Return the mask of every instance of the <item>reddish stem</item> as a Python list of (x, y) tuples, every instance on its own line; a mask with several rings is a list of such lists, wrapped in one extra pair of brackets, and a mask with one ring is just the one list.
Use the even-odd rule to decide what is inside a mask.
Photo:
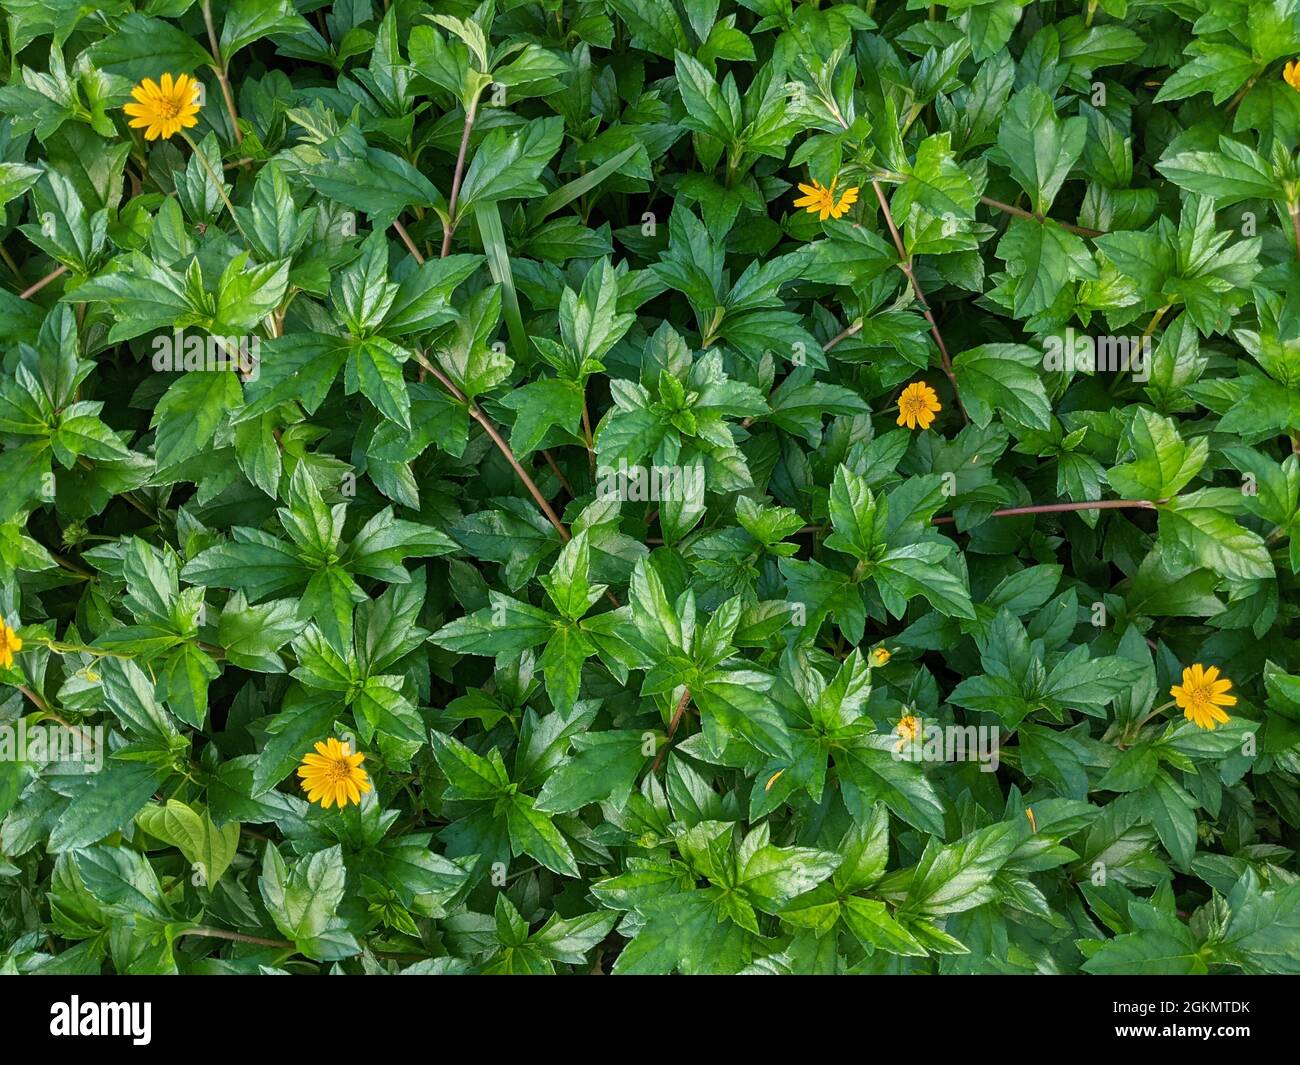
[(68, 271), (67, 265), (61, 265), (52, 272), (30, 286), (19, 294), (19, 299), (26, 299), (38, 292), (47, 285)]
[[(1110, 509), (1155, 509), (1159, 501), (1121, 499), (1032, 505), (995, 510), (990, 516), (999, 517), (1046, 513), (1055, 513)], [(953, 515), (937, 516), (932, 519), (933, 524), (946, 524), (956, 521)]]
[(440, 257), (444, 258), (449, 254), (455, 222), (455, 214), (471, 132), (475, 120), (479, 98), (476, 94), (467, 111), (453, 177), (453, 181), (449, 197), (447, 218), (443, 227), (443, 238)]
[(963, 405), (948, 350), (940, 332), (935, 318), (929, 307), (924, 293), (915, 276), (910, 259), (879, 181), (873, 178), (872, 184), (892, 238), (900, 257), (899, 265), (907, 277), (923, 309), (923, 314), (930, 326), (931, 333), (940, 351), (943, 369), (951, 384), (956, 402), (964, 422), (969, 423), (970, 419)]
[[(1044, 216), (985, 196), (980, 196), (980, 202), (985, 205), (1023, 219), (1044, 223), (1049, 220)], [(1068, 231), (1084, 237), (1098, 237), (1104, 235), (1104, 231), (1097, 230), (1052, 219), (1055, 224)]]
[(656, 756), (651, 768), (652, 775), (659, 769), (669, 750), (673, 737), (686, 713), (687, 706), (690, 700), (690, 692), (688, 688), (683, 693), (675, 712), (670, 722), (665, 743)]

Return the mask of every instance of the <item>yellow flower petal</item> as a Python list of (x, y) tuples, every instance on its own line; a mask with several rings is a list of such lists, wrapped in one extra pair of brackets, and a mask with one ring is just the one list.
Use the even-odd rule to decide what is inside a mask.
[(845, 191), (837, 202), (836, 195), (838, 176), (832, 179), (828, 188), (813, 178), (811, 185), (797, 182), (797, 187), (804, 195), (794, 201), (794, 206), (805, 209), (811, 214), (817, 214), (822, 222), (829, 217), (839, 219), (857, 199), (859, 189), (855, 187)]
[(914, 382), (906, 387), (899, 397), (898, 402), (899, 417), (896, 424), (905, 425), (911, 430), (919, 424), (922, 429), (927, 429), (934, 420), (934, 414), (943, 409), (933, 388), (923, 382)]
[(16, 631), (3, 622), (0, 622), (0, 665), (7, 669), (13, 666), (15, 653), (21, 651), (23, 647), (23, 641)]
[(319, 802), (325, 810), (336, 804), (341, 809), (351, 803), (360, 803), (362, 795), (369, 793), (372, 786), (365, 770), (359, 767), (365, 754), (351, 753), (350, 746), (334, 737), (314, 744), (315, 751), (305, 754), (297, 772), (302, 781), (301, 785), (311, 803)]
[(1171, 686), (1170, 693), (1178, 707), (1183, 710), (1185, 718), (1201, 728), (1211, 730), (1232, 720), (1222, 707), (1236, 705), (1237, 697), (1228, 693), (1233, 685), (1227, 677), (1221, 677), (1219, 667), (1211, 666), (1206, 670), (1199, 662), (1183, 669), (1182, 684)]
[(132, 88), (131, 95), (136, 102), (124, 105), (124, 112), (134, 120), (129, 123), (130, 128), (143, 128), (145, 139), (151, 141), (158, 138), (169, 139), (182, 129), (197, 125), (197, 114), (199, 110), (199, 82), (185, 73), (176, 77), (169, 73), (163, 73), (158, 84), (148, 77)]

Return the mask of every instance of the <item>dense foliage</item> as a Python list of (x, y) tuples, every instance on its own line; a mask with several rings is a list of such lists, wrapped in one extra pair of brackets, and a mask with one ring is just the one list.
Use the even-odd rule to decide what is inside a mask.
[(0, 277), (0, 969), (10, 972), (1294, 972), (1300, 969), (1300, 653), (1295, 634), (1300, 478), (1300, 5), (1296, 0), (965, 0), (938, 6), (915, 0), (384, 0), (0, 0)]

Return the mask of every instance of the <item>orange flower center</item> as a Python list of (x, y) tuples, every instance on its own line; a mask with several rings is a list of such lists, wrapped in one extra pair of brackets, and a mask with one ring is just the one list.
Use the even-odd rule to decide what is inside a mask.
[(330, 760), (328, 765), (322, 770), (331, 784), (335, 784), (346, 781), (351, 777), (351, 767), (346, 760)]
[(1188, 683), (1183, 685), (1183, 690), (1189, 703), (1196, 709), (1205, 710), (1215, 705), (1213, 687), (1208, 682), (1203, 684)]
[(900, 399), (900, 409), (905, 415), (918, 416), (928, 409), (924, 393), (918, 392), (903, 393)]

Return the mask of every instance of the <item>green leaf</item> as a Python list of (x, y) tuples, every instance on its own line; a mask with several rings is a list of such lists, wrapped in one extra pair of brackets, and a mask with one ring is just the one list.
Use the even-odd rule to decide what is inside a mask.
[(457, 216), (462, 217), (479, 204), (542, 195), (547, 190), (537, 181), (542, 169), (559, 148), (563, 133), (563, 121), (557, 117), (528, 122), (522, 133), (499, 127), (489, 132), (480, 144), (465, 174), (460, 193)]
[(342, 849), (337, 845), (302, 858), (289, 867), (274, 845), (267, 845), (263, 862), (263, 870), (258, 882), (262, 899), (277, 928), (310, 956), (325, 960), (356, 954), (360, 949), (350, 934), (340, 929), (336, 913), (344, 895), (346, 874)]
[(516, 794), (506, 810), (513, 853), (528, 854), (548, 869), (563, 876), (576, 877), (579, 872), (571, 849), (549, 815), (536, 808), (532, 798)]
[(1208, 443), (1205, 438), (1197, 439), (1189, 445), (1182, 440), (1173, 421), (1145, 409), (1139, 409), (1130, 427), (1129, 442), (1135, 456), (1133, 461), (1110, 469), (1107, 477), (1114, 489), (1124, 497), (1157, 501), (1169, 499), (1190, 482), (1205, 464), (1208, 454)]
[(253, 770), (252, 783), (254, 795), (265, 792), (287, 777), (312, 749), (315, 743), (326, 738), (330, 732), (338, 707), (334, 700), (322, 694), (301, 700), (291, 707), (287, 707), (271, 723), (271, 734), (259, 755)]
[(195, 872), (210, 889), (229, 867), (236, 853), (240, 836), (240, 825), (236, 822), (229, 822), (218, 828), (205, 811), (197, 811), (185, 803), (169, 799), (164, 805), (149, 806), (136, 815), (136, 821), (144, 831), (163, 842), (177, 847), (191, 864)]
[(965, 407), (975, 424), (982, 427), (989, 425), (996, 411), (1002, 412), (1026, 427), (1044, 429), (1049, 426), (1051, 409), (1043, 384), (1042, 355), (1023, 345), (998, 343), (982, 345), (963, 352), (953, 359), (953, 368)]
[(574, 736), (575, 753), (559, 765), (547, 779), (537, 798), (537, 810), (554, 813), (563, 813), (578, 809), (590, 803), (611, 800), (617, 804), (629, 792), (646, 761), (643, 734), (632, 730), (614, 730), (608, 732)]
[(1209, 488), (1173, 499), (1160, 507), (1160, 542), (1171, 557), (1190, 565), (1202, 566), (1230, 578), (1244, 580), (1269, 578), (1273, 573), (1273, 567), (1267, 546), (1259, 535), (1239, 526), (1228, 511), (1240, 505), (1240, 494), (1234, 490)]
[(1130, 904), (1129, 909), (1138, 930), (1119, 935), (1103, 943), (1089, 943), (1091, 952), (1082, 967), (1085, 971), (1097, 975), (1118, 973), (1144, 975), (1190, 975), (1207, 973), (1207, 967), (1194, 942), (1190, 929), (1172, 914), (1162, 913), (1138, 899)]
[(1046, 214), (1070, 171), (1082, 153), (1087, 131), (1087, 121), (1079, 116), (1062, 120), (1058, 117), (1051, 97), (1036, 85), (1030, 84), (1021, 89), (1012, 99), (999, 126), (997, 143), (1000, 154), (998, 160), (1010, 170), (1012, 176), (1030, 198), (1035, 214)]
[(943, 835), (944, 806), (940, 797), (917, 764), (895, 759), (892, 751), (869, 745), (861, 745), (847, 750), (842, 775), (847, 804), (863, 813), (876, 802), (882, 802), (900, 818), (921, 831)]
[(124, 763), (110, 762), (80, 791), (63, 812), (50, 834), (48, 848), (55, 852), (87, 847), (127, 825), (144, 806), (154, 792), (170, 774), (170, 770), (145, 763)]
[(1248, 146), (1228, 137), (1220, 137), (1218, 151), (1184, 151), (1168, 157), (1158, 165), (1159, 171), (1176, 184), (1194, 193), (1214, 198), (1220, 207), (1225, 207), (1249, 199), (1280, 199), (1283, 191), (1267, 162)]

